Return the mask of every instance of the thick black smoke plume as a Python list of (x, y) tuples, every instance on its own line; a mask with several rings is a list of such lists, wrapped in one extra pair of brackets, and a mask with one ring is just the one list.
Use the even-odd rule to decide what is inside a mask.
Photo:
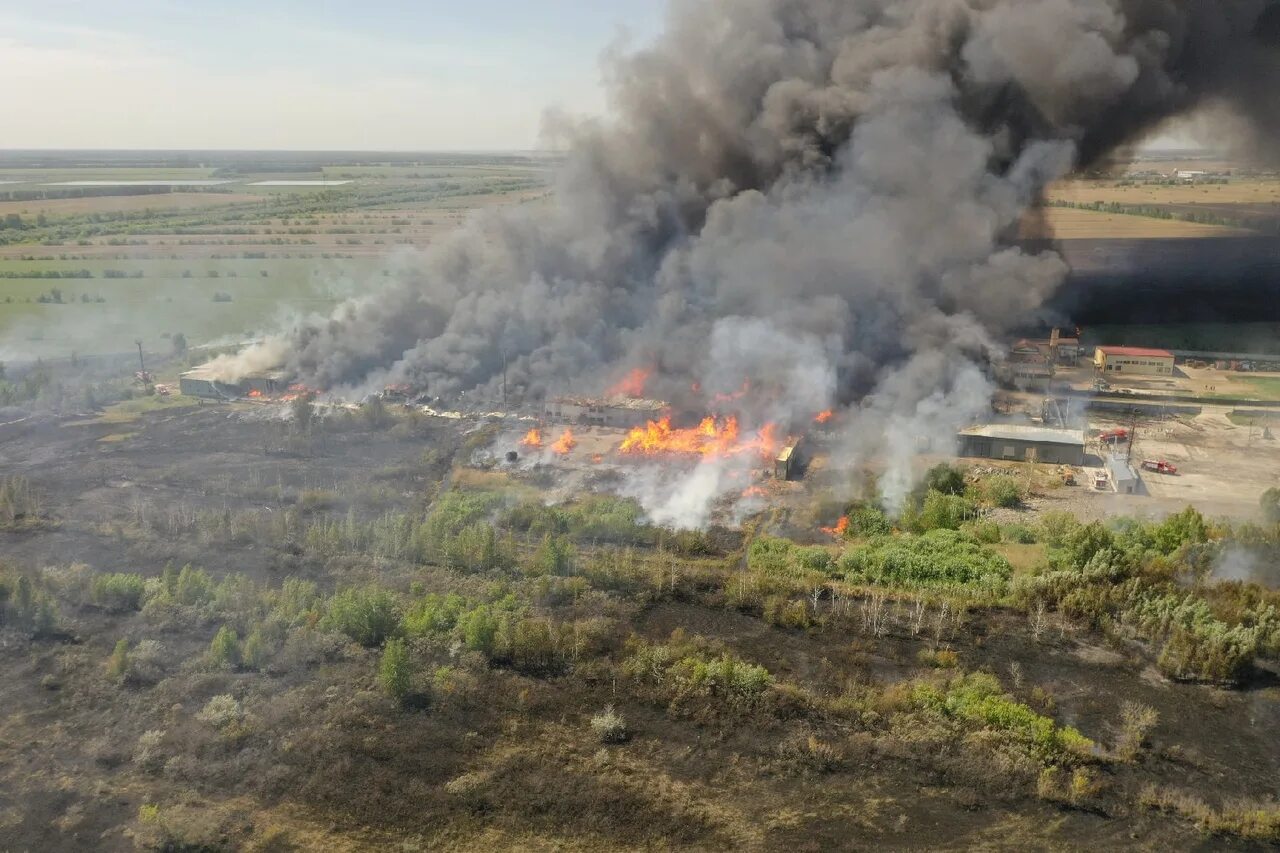
[[(1011, 245), (1017, 224), (1049, 182), (1152, 130), (1164, 120), (1210, 103), (1232, 106), (1272, 140), (1280, 124), (1277, 12), (1267, 0), (672, 0), (666, 33), (649, 49), (611, 54), (605, 63), (614, 116), (607, 122), (557, 123), (569, 150), (551, 204), (486, 215), (398, 280), (248, 355), (250, 359), (284, 360), (306, 380), (325, 388), (411, 381), (437, 394), (496, 391), (506, 359), (508, 383), (530, 397), (584, 384), (603, 388), (625, 366), (652, 365), (672, 389), (697, 381), (707, 392), (732, 391), (752, 379), (757, 416), (784, 419), (862, 398), (855, 450), (884, 442), (902, 458), (902, 435), (948, 431), (985, 406), (989, 392), (977, 366), (988, 356), (990, 336), (1034, 316), (1068, 271), (1056, 253), (1029, 254)], [(887, 480), (890, 500), (904, 488), (901, 468)]]

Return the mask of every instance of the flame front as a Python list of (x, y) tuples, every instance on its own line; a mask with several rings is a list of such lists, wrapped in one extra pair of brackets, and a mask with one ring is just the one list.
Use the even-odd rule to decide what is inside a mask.
[(534, 428), (529, 431), (520, 443), (523, 447), (536, 449), (543, 447), (543, 441), (540, 429)]
[(821, 528), (822, 532), (835, 537), (840, 538), (844, 537), (850, 525), (848, 516), (842, 516), (836, 526), (831, 528)]
[(631, 371), (618, 383), (607, 390), (606, 395), (612, 397), (622, 396), (627, 397), (639, 398), (644, 396), (648, 380), (652, 374), (651, 370), (643, 368), (636, 368)]
[(817, 415), (814, 420), (819, 424), (825, 424), (831, 421), (834, 417), (834, 412), (831, 410), (827, 410)]
[(553, 444), (551, 448), (553, 452), (559, 455), (568, 455), (577, 445), (577, 441), (571, 429), (566, 429), (563, 435)]
[(626, 455), (644, 455), (681, 454), (708, 457), (728, 457), (756, 453), (767, 458), (776, 454), (779, 446), (775, 425), (767, 424), (753, 436), (745, 438), (741, 436), (740, 426), (737, 417), (722, 418), (707, 417), (697, 427), (686, 429), (674, 429), (669, 417), (632, 430), (619, 447), (619, 452)]

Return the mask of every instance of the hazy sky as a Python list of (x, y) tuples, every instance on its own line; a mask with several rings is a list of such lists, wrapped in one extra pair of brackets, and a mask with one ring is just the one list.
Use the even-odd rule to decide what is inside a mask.
[(216, 3), (171, 0), (5, 0), (0, 6), (0, 75), (6, 131), (0, 145), (6, 148), (239, 148), (358, 149), (522, 149), (536, 146), (543, 110), (551, 105), (582, 113), (602, 110), (598, 59), (602, 50), (625, 33), (632, 42), (644, 42), (660, 29), (664, 0), (220, 0)]

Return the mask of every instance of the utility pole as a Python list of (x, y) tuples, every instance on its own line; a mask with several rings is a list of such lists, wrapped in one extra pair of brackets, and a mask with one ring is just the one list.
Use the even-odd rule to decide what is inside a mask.
[(504, 411), (507, 409), (507, 375), (508, 359), (505, 344), (500, 347), (503, 365), (502, 380), (502, 398)]
[(1126, 454), (1126, 462), (1131, 464), (1138, 426), (1139, 412), (1135, 406), (1131, 411), (1128, 439)]

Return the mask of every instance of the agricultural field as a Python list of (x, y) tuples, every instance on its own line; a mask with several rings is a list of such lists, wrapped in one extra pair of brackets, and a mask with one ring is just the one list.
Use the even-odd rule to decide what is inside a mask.
[[(1093, 212), (1134, 218), (1136, 222), (1116, 232), (1070, 234), (1072, 221), (1068, 218), (1066, 231), (1057, 235), (1063, 239), (1112, 236), (1116, 238), (1226, 236), (1258, 232), (1272, 234), (1280, 227), (1280, 180), (1245, 177), (1198, 183), (1148, 182), (1133, 180), (1069, 180), (1050, 187), (1045, 205), (1072, 214)], [(1170, 228), (1177, 225), (1198, 226), (1216, 231)]]
[[(138, 338), (154, 352), (164, 352), (173, 336), (180, 335), (191, 345), (252, 337), (300, 314), (323, 313), (348, 296), (405, 267), (404, 253), (431, 245), (457, 228), (478, 210), (499, 205), (536, 202), (548, 193), (548, 164), (529, 157), (444, 155), (402, 164), (331, 164), (322, 160), (228, 164), (197, 168), (157, 166), (51, 165), (0, 168), (0, 228), (0, 359), (56, 358), (126, 352)], [(140, 184), (184, 181), (219, 182), (194, 186)]]
[(1023, 239), (1057, 239), (1061, 240), (1088, 239), (1197, 238), (1246, 235), (1252, 232), (1243, 229), (1176, 220), (1169, 220), (1125, 214), (1060, 207), (1048, 207), (1038, 211), (1024, 222), (1020, 234)]

